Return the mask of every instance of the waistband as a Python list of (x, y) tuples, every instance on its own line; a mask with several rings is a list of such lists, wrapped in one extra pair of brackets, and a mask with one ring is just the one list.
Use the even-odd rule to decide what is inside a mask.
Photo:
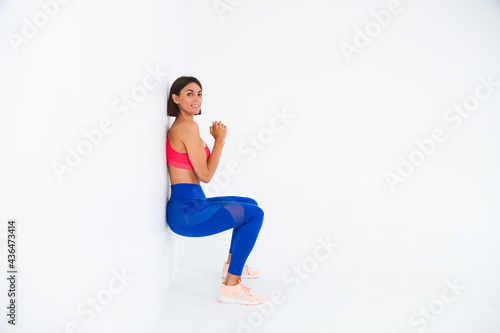
[(175, 184), (171, 185), (171, 195), (169, 200), (180, 200), (184, 199), (199, 200), (206, 200), (206, 197), (200, 184), (196, 184), (184, 183)]

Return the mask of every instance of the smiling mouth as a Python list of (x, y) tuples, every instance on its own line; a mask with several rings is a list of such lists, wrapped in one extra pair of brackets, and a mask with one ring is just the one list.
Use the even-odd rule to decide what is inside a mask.
[(199, 108), (201, 106), (197, 105), (191, 105), (192, 107)]

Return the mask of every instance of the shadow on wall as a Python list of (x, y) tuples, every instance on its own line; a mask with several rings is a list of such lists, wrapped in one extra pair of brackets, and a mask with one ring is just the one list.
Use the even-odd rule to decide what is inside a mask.
[[(168, 232), (166, 234), (166, 241), (168, 245), (169, 257), (168, 263), (169, 267), (168, 271), (169, 283), (169, 288), (174, 280), (175, 276), (178, 271), (182, 261), (183, 261), (185, 249), (185, 240), (183, 237), (176, 234), (169, 228), (167, 223)], [(168, 173), (168, 167), (166, 167), (167, 177), (167, 201), (165, 204), (165, 224), (167, 221), (166, 206), (170, 197), (171, 193), (170, 186), (170, 177)], [(168, 120), (167, 123), (167, 127), (164, 141), (166, 145), (166, 139), (169, 130), (172, 124), (172, 117), (167, 116)], [(165, 147), (165, 162), (166, 160), (166, 146)]]

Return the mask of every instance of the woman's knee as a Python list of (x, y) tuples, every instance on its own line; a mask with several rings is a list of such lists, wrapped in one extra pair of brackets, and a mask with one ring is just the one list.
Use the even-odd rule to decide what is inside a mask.
[(249, 204), (252, 204), (258, 206), (258, 205), (257, 201), (252, 198), (246, 197), (244, 197)]
[(261, 225), (263, 224), (264, 216), (264, 212), (262, 208), (257, 206), (255, 206), (253, 210), (253, 215), (254, 219), (253, 219), (255, 223), (259, 223)]

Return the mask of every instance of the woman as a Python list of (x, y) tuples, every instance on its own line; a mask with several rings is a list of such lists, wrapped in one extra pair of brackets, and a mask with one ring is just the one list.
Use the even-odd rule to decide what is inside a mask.
[(264, 213), (255, 200), (245, 197), (231, 196), (206, 198), (199, 181), (207, 183), (212, 179), (219, 163), (227, 132), (226, 126), (221, 121), (213, 122), (209, 133), (214, 137), (215, 141), (211, 154), (209, 149), (200, 136), (198, 126), (193, 117), (201, 114), (202, 94), (202, 85), (195, 77), (181, 76), (173, 83), (170, 90), (167, 109), (168, 115), (176, 117), (167, 135), (167, 161), (171, 184), (171, 196), (167, 206), (167, 223), (174, 233), (188, 237), (204, 237), (233, 229), (228, 258), (223, 267), (223, 280), (219, 290), (218, 301), (223, 303), (252, 304), (262, 304), (265, 297), (253, 293), (251, 289), (242, 284), (241, 278), (254, 278), (259, 276), (259, 272), (253, 270), (245, 264), (246, 260), (253, 248), (263, 222)]

